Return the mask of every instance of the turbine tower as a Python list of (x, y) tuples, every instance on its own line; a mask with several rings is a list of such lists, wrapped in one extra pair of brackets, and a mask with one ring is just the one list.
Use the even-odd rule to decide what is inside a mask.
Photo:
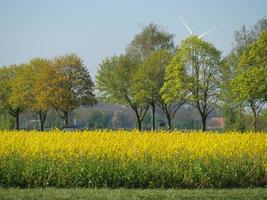
[[(183, 19), (182, 17), (179, 17), (181, 21), (184, 25), (190, 34), (191, 35), (196, 35), (194, 34), (193, 34), (192, 30), (190, 28)], [(209, 33), (215, 30), (217, 28), (215, 27), (211, 29), (198, 36), (197, 34), (198, 38), (202, 38)]]

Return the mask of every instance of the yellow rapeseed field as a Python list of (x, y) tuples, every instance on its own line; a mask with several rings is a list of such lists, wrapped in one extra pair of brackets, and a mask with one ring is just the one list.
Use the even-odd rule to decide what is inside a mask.
[[(165, 131), (155, 132), (121, 131), (109, 131), (103, 130), (76, 132), (64, 132), (57, 130), (47, 132), (29, 131), (0, 131), (0, 158), (3, 162), (0, 167), (0, 174), (9, 167), (14, 171), (14, 157), (24, 164), (24, 168), (16, 166), (20, 172), (19, 176), (24, 176), (26, 186), (32, 185), (27, 179), (35, 179), (35, 174), (25, 175), (29, 167), (38, 168), (46, 173), (54, 174), (54, 178), (59, 173), (52, 170), (66, 169), (65, 168), (77, 169), (73, 175), (81, 176), (80, 169), (85, 177), (95, 177), (99, 178), (106, 174), (106, 179), (115, 176), (120, 183), (114, 186), (155, 187), (161, 187), (160, 183), (156, 184), (154, 179), (147, 177), (144, 181), (143, 178), (137, 185), (128, 185), (131, 179), (129, 174), (133, 173), (148, 174), (157, 176), (168, 175), (167, 170), (172, 177), (165, 177), (168, 187), (177, 187), (184, 186), (182, 184), (174, 183), (176, 174), (179, 178), (179, 183), (184, 183), (193, 187), (198, 187), (200, 183), (205, 186), (224, 187), (228, 184), (232, 185), (231, 180), (234, 178), (229, 176), (237, 176), (243, 180), (235, 184), (239, 186), (255, 185), (264, 184), (266, 180), (267, 160), (267, 134), (263, 133), (245, 133), (229, 132), (225, 133), (201, 132), (169, 132)], [(80, 185), (85, 186), (102, 186), (109, 183), (99, 183), (88, 179)], [(227, 179), (226, 183), (215, 184), (213, 179), (216, 179), (215, 175)], [(67, 171), (61, 176), (71, 180)], [(96, 170), (92, 172), (92, 166), (96, 166)], [(2, 182), (3, 187), (7, 184)], [(48, 173), (47, 168), (52, 172)], [(52, 165), (55, 169), (51, 169)], [(105, 177), (101, 180), (105, 181)], [(155, 183), (151, 185), (151, 181)], [(46, 183), (52, 185), (54, 183)], [(190, 180), (187, 180), (189, 175)], [(149, 185), (142, 185), (144, 183)], [(56, 186), (62, 185), (54, 184)]]
[(44, 154), (53, 157), (57, 157), (61, 155), (70, 156), (84, 155), (100, 157), (104, 155), (110, 157), (114, 157), (123, 159), (126, 157), (135, 159), (139, 159), (148, 154), (155, 158), (169, 158), (176, 155), (182, 156), (184, 154), (189, 155), (193, 158), (210, 156), (237, 157), (241, 157), (245, 155), (253, 157), (261, 157), (267, 161), (267, 134), (259, 133), (248, 133), (244, 134), (232, 132), (222, 134), (209, 132), (205, 133), (199, 132), (192, 132), (188, 133), (178, 132), (166, 132), (162, 131), (153, 133), (149, 132), (127, 131), (95, 131), (73, 132), (63, 132), (56, 130), (55, 131), (45, 132), (29, 131), (31, 132), (21, 131), (4, 131), (0, 133), (0, 155), (3, 156), (15, 151), (24, 157), (37, 157)]

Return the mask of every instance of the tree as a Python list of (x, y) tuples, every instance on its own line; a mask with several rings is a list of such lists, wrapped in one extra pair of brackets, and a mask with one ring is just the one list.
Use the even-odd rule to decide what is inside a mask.
[[(145, 68), (150, 66), (144, 66), (146, 65), (150, 65), (149, 61), (145, 61), (148, 59), (155, 53), (161, 50), (166, 50), (169, 52), (175, 52), (175, 47), (173, 39), (174, 35), (166, 32), (156, 24), (152, 23), (145, 27), (144, 27), (141, 33), (137, 34), (131, 42), (127, 49), (127, 54), (133, 57), (134, 59), (139, 60), (139, 67), (142, 67), (141, 71)], [(146, 93), (146, 99), (140, 92), (140, 95), (134, 95), (137, 97), (137, 101), (144, 104), (150, 105), (151, 109), (152, 123), (152, 130), (155, 130), (155, 110), (157, 102), (156, 101), (155, 94), (150, 93)], [(136, 88), (142, 89), (141, 83), (143, 83), (143, 89), (148, 91), (145, 87), (145, 81), (139, 82), (141, 79), (138, 80), (138, 77), (134, 84), (138, 83)], [(155, 80), (155, 77), (150, 77), (150, 80), (153, 79)], [(138, 76), (143, 72), (141, 72), (135, 76)], [(142, 78), (149, 78), (149, 74), (148, 76)], [(149, 94), (153, 96), (148, 97)], [(164, 110), (169, 112), (166, 109)]]
[(235, 31), (234, 36), (234, 45), (233, 52), (238, 53), (236, 54), (241, 55), (246, 48), (250, 45), (256, 42), (256, 41), (261, 33), (267, 30), (267, 18), (265, 17), (264, 17), (258, 21), (257, 22), (256, 24), (248, 29), (244, 24), (239, 31)]
[(32, 97), (33, 101), (29, 108), (37, 113), (39, 121), (40, 121), (40, 130), (44, 131), (44, 124), (46, 120), (49, 109), (51, 109), (51, 107), (47, 101), (38, 101), (38, 100), (40, 93), (38, 85), (38, 81), (40, 73), (44, 68), (48, 68), (51, 67), (51, 61), (47, 59), (39, 58), (35, 58), (30, 61), (30, 70), (31, 75), (36, 75), (33, 77), (33, 81), (34, 85), (32, 87)]
[(254, 131), (257, 131), (257, 126), (259, 115), (264, 105), (267, 100), (267, 62), (266, 56), (267, 52), (267, 30), (261, 34), (256, 43), (253, 44), (244, 51), (240, 59), (238, 66), (238, 74), (234, 80), (231, 83), (238, 100), (244, 103), (245, 105), (250, 107), (253, 113), (253, 127)]
[(140, 105), (133, 97), (132, 85), (133, 81), (133, 73), (137, 68), (138, 66), (135, 59), (133, 59), (128, 55), (122, 55), (120, 56), (114, 56), (110, 58), (103, 60), (97, 73), (96, 80), (97, 90), (98, 88), (100, 97), (104, 100), (113, 103), (121, 104), (130, 106), (134, 112), (136, 116), (136, 120), (138, 128), (141, 132), (142, 128), (142, 122), (146, 113), (148, 109), (148, 105)]
[(16, 76), (13, 80), (11, 85), (12, 89), (12, 95), (10, 96), (10, 100), (12, 103), (12, 105), (17, 106), (21, 105), (26, 109), (36, 112), (37, 115), (39, 119), (40, 125), (40, 130), (44, 131), (44, 124), (47, 116), (47, 112), (49, 108), (48, 104), (44, 102), (40, 103), (38, 100), (39, 90), (38, 92), (39, 85), (38, 87), (37, 81), (39, 77), (39, 72), (44, 68), (50, 65), (50, 61), (46, 59), (38, 58), (36, 58), (31, 60), (29, 64), (25, 64), (19, 68), (19, 69)]
[(22, 107), (24, 106), (19, 103), (15, 104), (12, 101), (11, 97), (14, 91), (12, 91), (12, 83), (15, 78), (20, 67), (24, 66), (22, 65), (11, 65), (13, 66), (6, 67), (2, 67), (0, 70), (0, 106), (5, 109), (7, 109), (9, 114), (13, 117), (15, 118), (15, 126), (18, 131), (20, 127), (19, 122), (19, 116), (21, 112), (22, 112), (24, 108)]
[(231, 83), (232, 80), (236, 77), (237, 73), (236, 67), (238, 63), (239, 57), (237, 54), (232, 52), (225, 58), (224, 58), (222, 66), (222, 82), (221, 87), (222, 93), (221, 97), (222, 103), (221, 107), (223, 111), (225, 120), (225, 129), (228, 130), (234, 130), (245, 131), (246, 127), (245, 116), (243, 107), (241, 102), (236, 101), (235, 93), (232, 88)]
[(174, 35), (166, 32), (159, 27), (158, 25), (152, 23), (147, 26), (143, 28), (143, 29), (139, 34), (135, 35), (134, 39), (133, 39), (128, 47), (127, 46), (126, 53), (130, 55), (131, 55), (137, 59), (141, 60), (145, 60), (146, 59), (153, 53), (161, 49), (171, 50), (175, 50), (175, 47), (173, 39)]
[(235, 93), (232, 91), (230, 82), (237, 76), (237, 66), (239, 62), (241, 56), (247, 47), (254, 43), (255, 43), (261, 32), (267, 30), (267, 17), (260, 19), (256, 24), (248, 28), (247, 26), (243, 25), (240, 30), (234, 32), (234, 39), (233, 48), (228, 56), (224, 59), (223, 76), (223, 87), (222, 85), (223, 93), (223, 103), (222, 107), (224, 111), (225, 118), (226, 124), (226, 129), (235, 130), (245, 130), (247, 125), (244, 118), (245, 118), (243, 103), (239, 101), (236, 101)]
[(40, 106), (48, 104), (53, 108), (54, 108), (59, 115), (65, 122), (66, 127), (70, 123), (69, 119), (69, 115), (72, 110), (81, 105), (93, 105), (97, 102), (93, 93), (93, 89), (94, 85), (92, 81), (89, 73), (80, 57), (74, 54), (66, 54), (66, 55), (54, 58), (51, 65), (48, 65), (40, 71), (36, 89), (39, 93), (38, 98), (37, 97)]
[[(116, 56), (106, 59), (100, 64), (100, 68), (98, 72), (97, 79), (97, 86), (100, 92), (101, 96), (110, 102), (129, 105), (133, 110), (136, 116), (136, 119), (139, 130), (141, 130), (141, 124), (148, 109), (147, 101), (141, 103), (134, 99), (133, 89), (133, 74), (152, 53), (160, 49), (174, 49), (173, 35), (165, 32), (161, 30), (158, 26), (154, 24), (150, 24), (143, 29), (141, 33), (137, 34), (126, 49), (126, 55)], [(153, 106), (152, 111), (153, 113)]]
[(173, 53), (163, 49), (160, 49), (154, 53), (149, 56), (142, 64), (134, 74), (134, 83), (133, 85), (134, 97), (137, 101), (141, 103), (143, 102), (147, 103), (151, 106), (152, 110), (152, 130), (155, 131), (155, 108), (157, 104), (165, 114), (168, 122), (168, 128), (171, 129), (171, 120), (175, 115), (176, 111), (181, 107), (183, 103), (167, 103), (162, 99), (162, 95), (160, 91), (164, 83), (165, 79), (166, 66), (170, 63)]
[(196, 36), (191, 36), (182, 42), (176, 55), (167, 67), (166, 76), (166, 80), (162, 89), (163, 97), (167, 102), (169, 101), (178, 100), (185, 96), (187, 98), (189, 103), (196, 107), (200, 114), (202, 122), (202, 130), (206, 131), (206, 120), (209, 114), (214, 110), (220, 95), (221, 71), (221, 52), (215, 48), (212, 44), (204, 41)]

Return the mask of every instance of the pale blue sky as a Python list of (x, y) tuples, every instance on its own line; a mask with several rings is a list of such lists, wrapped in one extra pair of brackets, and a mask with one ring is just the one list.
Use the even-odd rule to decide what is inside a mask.
[(179, 16), (182, 16), (196, 34), (200, 34), (215, 26), (219, 29), (207, 35), (205, 39), (211, 42), (226, 55), (231, 48), (232, 44), (234, 31), (240, 28), (243, 24), (252, 25), (263, 16), (267, 16), (267, 0), (165, 0), (86, 0), (0, 0), (0, 66), (25, 62), (34, 57), (52, 57), (66, 53), (74, 52), (81, 56), (93, 77), (95, 75), (99, 64), (104, 57), (122, 53), (136, 33), (141, 32), (142, 26), (153, 22), (162, 26), (168, 31), (176, 35), (175, 39), (177, 43), (188, 36), (188, 32), (179, 20)]

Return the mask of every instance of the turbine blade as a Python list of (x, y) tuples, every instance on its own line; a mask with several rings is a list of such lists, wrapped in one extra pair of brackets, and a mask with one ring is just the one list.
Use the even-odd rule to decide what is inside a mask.
[(191, 35), (193, 35), (193, 32), (192, 31), (183, 19), (182, 17), (179, 17), (181, 21), (184, 25)]
[(213, 28), (208, 31), (204, 33), (199, 36), (198, 37), (198, 38), (202, 38), (207, 34), (217, 29), (216, 28), (215, 26), (214, 28)]

